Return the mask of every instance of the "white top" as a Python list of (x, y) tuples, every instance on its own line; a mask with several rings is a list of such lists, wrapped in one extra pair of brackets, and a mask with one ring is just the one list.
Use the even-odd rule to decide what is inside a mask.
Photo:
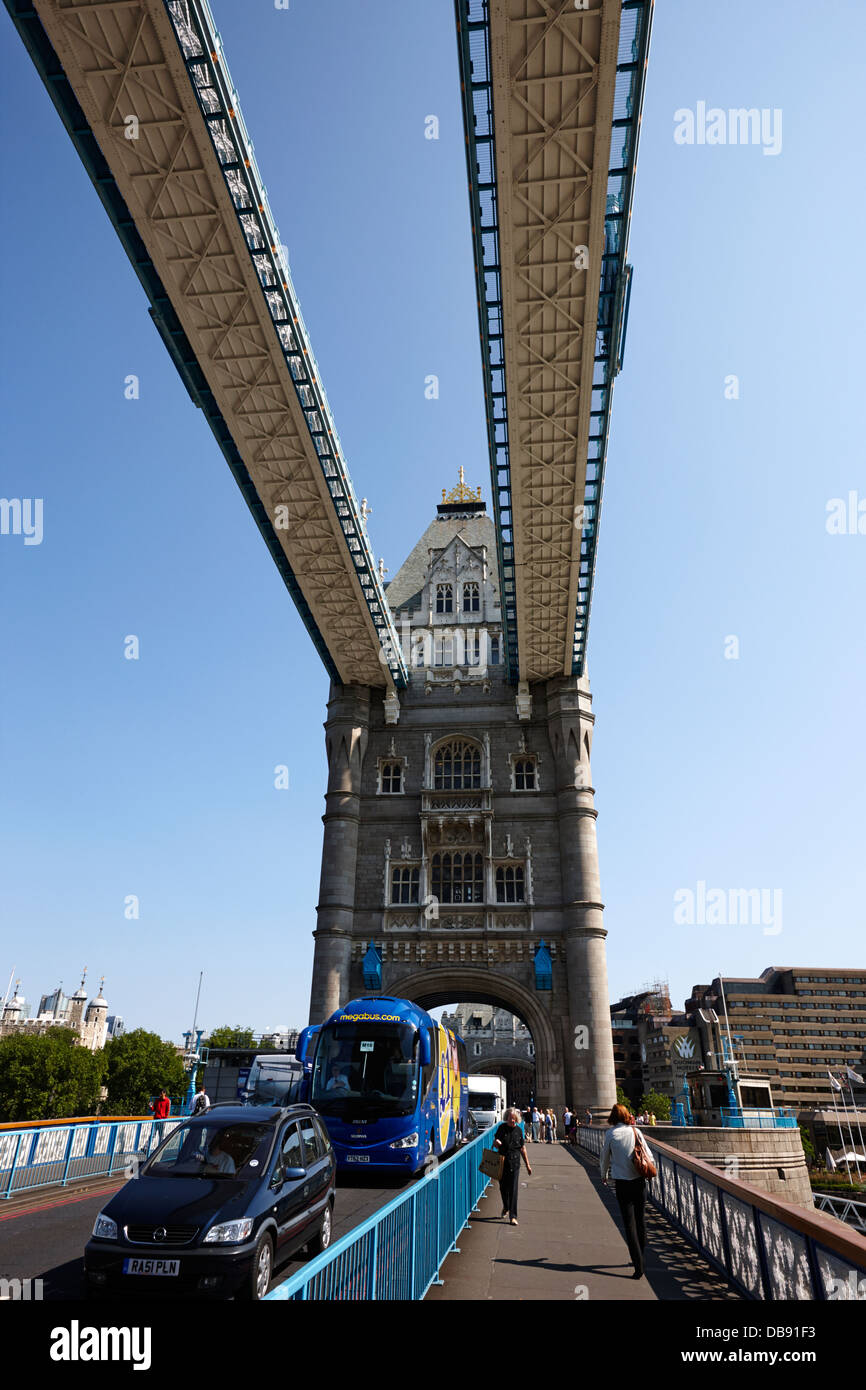
[(236, 1167), (234, 1161), (229, 1154), (221, 1151), (218, 1155), (209, 1154), (207, 1162), (209, 1166), (216, 1168), (218, 1173), (230, 1175), (235, 1175), (236, 1171)]
[(608, 1128), (604, 1139), (600, 1159), (601, 1178), (606, 1179), (610, 1173), (615, 1180), (634, 1181), (640, 1176), (634, 1167), (632, 1159), (636, 1142), (643, 1142), (646, 1151), (654, 1163), (652, 1152), (643, 1134), (637, 1139), (638, 1132), (632, 1124), (618, 1124)]

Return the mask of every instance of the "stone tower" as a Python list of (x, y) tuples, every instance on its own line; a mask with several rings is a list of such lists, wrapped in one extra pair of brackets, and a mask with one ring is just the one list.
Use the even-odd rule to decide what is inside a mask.
[(325, 727), (328, 777), (310, 1019), (318, 1023), (351, 997), (379, 992), (408, 997), (428, 1008), (465, 999), (500, 1006), (520, 1017), (532, 1031), (537, 1072), (537, 1098), (541, 1104), (588, 1106), (601, 1115), (616, 1099), (590, 760), (593, 720), (588, 680), (566, 676), (515, 690), (505, 673), (495, 530), (480, 496), (465, 486), (462, 477), (386, 590), (410, 674), (409, 687), (395, 698), (376, 688), (332, 685)]

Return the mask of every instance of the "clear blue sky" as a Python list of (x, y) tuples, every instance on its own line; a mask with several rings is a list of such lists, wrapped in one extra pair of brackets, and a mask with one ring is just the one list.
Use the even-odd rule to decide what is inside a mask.
[[(667, 976), (675, 1000), (718, 971), (753, 975), (769, 964), (862, 965), (866, 895), (864, 582), (866, 535), (828, 535), (826, 503), (855, 490), (864, 501), (864, 187), (857, 161), (866, 19), (861, 1), (733, 0), (721, 6), (659, 0), (630, 245), (635, 270), (625, 367), (616, 389), (589, 652), (597, 718), (594, 766), (612, 996)], [(192, 407), (148, 317), (143, 293), (4, 10), (2, 73), (5, 102), (3, 247), (5, 496), (44, 497), (44, 543), (0, 536), (2, 675), (2, 993), (13, 965), (28, 997), (105, 973), (108, 1004), (128, 1021), (176, 1037), (190, 1022), (199, 968), (206, 970), (200, 1021), (265, 1027), (306, 1022), (319, 870), (327, 679), (201, 414)], [(453, 13), (449, 0), (382, 6), (350, 0), (294, 0), (286, 13), (265, 0), (212, 0), (357, 489), (371, 500), (370, 537), (394, 574), (461, 465), (489, 491)], [(697, 105), (782, 109), (782, 151), (773, 158), (757, 147), (676, 145), (673, 112)], [(674, 894), (702, 881), (710, 887), (782, 889), (783, 931), (674, 923)], [(290, 790), (273, 789), (275, 764), (290, 765)], [(141, 660), (123, 660), (125, 635), (140, 637)], [(440, 375), (440, 400), (424, 400), (426, 374)], [(126, 374), (140, 376), (140, 400), (123, 399)], [(426, 115), (439, 115), (439, 142), (424, 140)], [(140, 920), (124, 920), (126, 895), (140, 897)], [(739, 376), (740, 399), (724, 399), (726, 375)], [(727, 637), (739, 638), (739, 660), (724, 659)]]

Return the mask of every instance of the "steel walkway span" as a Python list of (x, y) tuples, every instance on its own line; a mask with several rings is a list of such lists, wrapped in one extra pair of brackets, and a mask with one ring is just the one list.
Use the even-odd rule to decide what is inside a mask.
[(626, 254), (654, 0), (455, 0), (494, 510), (497, 527), (507, 661), (511, 680), (532, 682), (562, 674), (583, 675), (613, 383), (622, 363), (631, 277)]
[(151, 316), (194, 402), (202, 408), (329, 673), (342, 682), (401, 689), (406, 683), (406, 669), (278, 233), (207, 0), (4, 0), (151, 302)]

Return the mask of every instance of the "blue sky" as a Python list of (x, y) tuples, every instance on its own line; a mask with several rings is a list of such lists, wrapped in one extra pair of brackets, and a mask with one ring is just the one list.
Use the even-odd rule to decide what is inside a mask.
[[(866, 20), (860, 0), (838, 0), (818, 12), (803, 0), (733, 0), (722, 7), (664, 0), (657, 7), (630, 247), (635, 272), (625, 364), (615, 395), (588, 657), (597, 715), (593, 762), (612, 997), (666, 976), (676, 1001), (716, 973), (755, 974), (769, 964), (862, 966), (866, 888), (864, 844), (864, 534), (827, 534), (827, 502), (855, 492), (864, 503), (864, 263), (855, 241), (866, 212), (855, 156)], [(190, 1025), (199, 968), (205, 971), (200, 1022), (271, 1026), (306, 1022), (321, 842), (326, 676), (201, 414), (193, 408), (148, 317), (143, 293), (4, 10), (3, 400), (5, 425), (2, 495), (45, 498), (43, 544), (2, 536), (2, 942), (0, 993), (14, 965), (27, 997), (104, 974), (111, 1009), (171, 1037)], [(287, 12), (264, 0), (212, 1), (359, 496), (371, 499), (370, 537), (393, 575), (461, 465), (489, 493), (453, 10), (448, 0), (379, 7), (350, 0), (292, 0)], [(675, 144), (674, 112), (697, 105), (780, 109), (782, 148)], [(674, 893), (709, 888), (782, 890), (782, 928), (675, 923)], [(289, 764), (290, 790), (274, 790), (273, 767)], [(140, 376), (140, 400), (123, 399), (126, 374)], [(127, 634), (140, 638), (140, 661), (122, 657)], [(424, 399), (427, 374), (440, 376), (440, 399)], [(424, 139), (426, 115), (439, 116), (440, 140)], [(139, 921), (123, 917), (128, 894), (140, 898)], [(739, 399), (724, 398), (728, 375), (739, 377)]]

